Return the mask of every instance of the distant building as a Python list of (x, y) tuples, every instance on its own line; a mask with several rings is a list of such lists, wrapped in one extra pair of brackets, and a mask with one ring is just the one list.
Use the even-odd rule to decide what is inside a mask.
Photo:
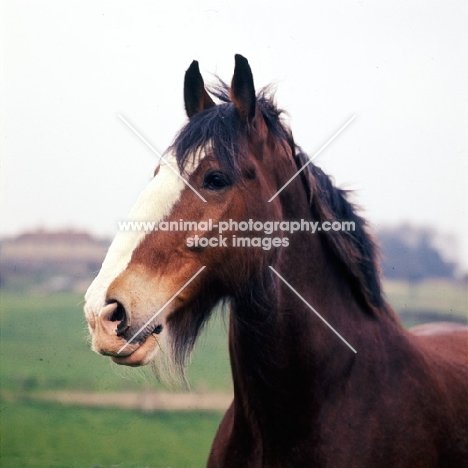
[[(76, 284), (85, 284), (87, 279), (92, 277), (100, 268), (110, 242), (94, 238), (90, 234), (73, 230), (57, 231), (40, 231), (28, 232), (13, 238), (3, 239), (0, 243), (0, 274), (2, 282), (2, 287), (14, 286), (18, 284), (41, 285), (49, 284), (52, 289), (73, 289)], [(57, 278), (61, 278), (59, 286)]]

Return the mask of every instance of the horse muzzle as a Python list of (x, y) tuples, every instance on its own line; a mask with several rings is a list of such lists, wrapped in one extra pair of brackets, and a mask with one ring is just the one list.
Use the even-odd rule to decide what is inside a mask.
[(102, 355), (111, 357), (112, 361), (118, 364), (132, 366), (139, 366), (147, 364), (155, 355), (159, 349), (158, 342), (158, 336), (164, 327), (160, 324), (154, 326), (150, 325), (142, 330), (131, 331), (129, 324), (129, 319), (126, 311), (122, 304), (116, 301), (108, 304), (103, 307), (97, 315), (87, 312), (86, 315), (92, 337), (92, 349), (97, 353)]

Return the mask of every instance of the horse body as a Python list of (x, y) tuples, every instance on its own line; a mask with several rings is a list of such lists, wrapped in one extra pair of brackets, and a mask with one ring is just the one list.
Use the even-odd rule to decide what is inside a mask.
[[(233, 404), (225, 416), (213, 445), (209, 468), (228, 467), (439, 467), (466, 466), (468, 434), (466, 328), (460, 327), (455, 335), (446, 330), (436, 335), (416, 336), (403, 330), (387, 309), (378, 320), (373, 317), (362, 318), (365, 314), (336, 271), (327, 271), (333, 263), (325, 260), (319, 270), (324, 281), (314, 277), (315, 290), (310, 292), (308, 297), (346, 336), (359, 352), (355, 355), (340, 342), (304, 307), (298, 307), (293, 293), (283, 287), (277, 294), (281, 299), (272, 314), (276, 319), (272, 322), (266, 317), (258, 317), (259, 303), (255, 297), (251, 304), (233, 303), (229, 336), (235, 395)], [(294, 263), (287, 260), (280, 270), (302, 288), (314, 274), (296, 270)], [(333, 299), (327, 293), (338, 290), (341, 294)], [(309, 267), (315, 270), (318, 264), (311, 262)]]
[[(221, 425), (211, 453), (209, 468), (242, 466), (255, 467), (427, 467), (466, 467), (467, 453), (467, 427), (468, 417), (466, 405), (468, 394), (466, 388), (466, 355), (441, 359), (431, 342), (426, 351), (415, 344), (412, 336), (397, 330), (380, 330), (373, 323), (364, 329), (367, 336), (374, 331), (375, 342), (356, 340), (359, 355), (354, 358), (336, 350), (333, 355), (307, 355), (307, 347), (301, 347), (288, 368), (267, 376), (263, 375), (264, 368), (252, 371), (250, 383), (243, 380), (249, 378), (248, 367), (240, 363), (233, 373), (243, 382), (234, 382), (235, 398)], [(458, 341), (457, 345), (466, 347), (466, 342)], [(251, 362), (252, 356), (245, 356), (245, 362)]]
[[(168, 359), (164, 366), (181, 370), (204, 323), (218, 301), (230, 301), (229, 344), (235, 399), (224, 417), (214, 441), (208, 463), (208, 468), (272, 467), (464, 467), (468, 465), (468, 328), (449, 325), (427, 325), (406, 332), (381, 294), (375, 247), (364, 223), (347, 199), (318, 167), (311, 164), (274, 197), (277, 192), (306, 162), (280, 118), (281, 113), (264, 94), (256, 98), (250, 67), (245, 59), (237, 55), (232, 87), (215, 91), (223, 103), (217, 107), (206, 91), (196, 61), (187, 71), (184, 90), (185, 105), (190, 121), (179, 133), (170, 151), (174, 167), (189, 180), (190, 189), (169, 173), (170, 158), (132, 211), (132, 216), (170, 221), (192, 219), (195, 223), (189, 232), (153, 231), (115, 240), (102, 269), (87, 293), (85, 311), (93, 338), (93, 349), (120, 364), (141, 365), (162, 357)], [(221, 223), (229, 220), (262, 222), (346, 220), (355, 223), (354, 232), (311, 232), (300, 230), (286, 234), (279, 231), (277, 245), (240, 248), (234, 244), (199, 247), (187, 242), (196, 236), (217, 239)], [(311, 309), (323, 316), (347, 341), (341, 340)], [(210, 218), (215, 228), (199, 227)], [(249, 241), (259, 234), (251, 232), (245, 234)]]

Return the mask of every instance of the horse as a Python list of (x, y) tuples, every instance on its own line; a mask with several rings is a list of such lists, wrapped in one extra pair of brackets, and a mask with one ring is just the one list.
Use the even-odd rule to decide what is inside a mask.
[[(237, 54), (231, 86), (221, 82), (206, 89), (197, 61), (192, 62), (184, 77), (184, 102), (188, 120), (163, 156), (152, 179), (131, 210), (128, 220), (141, 229), (119, 230), (97, 275), (86, 293), (84, 311), (92, 337), (92, 349), (120, 365), (139, 366), (151, 363), (160, 378), (183, 378), (185, 366), (201, 330), (220, 303), (228, 306), (228, 338), (234, 397), (220, 424), (208, 458), (207, 468), (269, 467), (397, 468), (468, 467), (468, 327), (446, 323), (431, 323), (406, 331), (384, 296), (379, 275), (378, 250), (368, 225), (348, 197), (295, 143), (291, 131), (268, 86), (256, 94), (251, 66), (245, 57)], [(346, 221), (350, 229), (338, 229)]]

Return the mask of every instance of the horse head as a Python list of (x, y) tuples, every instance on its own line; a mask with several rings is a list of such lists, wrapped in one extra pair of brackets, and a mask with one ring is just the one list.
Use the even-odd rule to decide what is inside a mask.
[[(252, 220), (258, 223), (284, 219), (284, 213), (279, 197), (269, 203), (269, 199), (278, 189), (286, 174), (293, 174), (297, 169), (293, 157), (294, 147), (289, 130), (281, 123), (280, 113), (265, 94), (256, 96), (251, 68), (244, 57), (236, 55), (234, 73), (231, 86), (219, 86), (214, 92), (221, 102), (217, 106), (206, 90), (197, 61), (192, 63), (185, 75), (184, 94), (186, 112), (189, 119), (166, 152), (150, 183), (140, 196), (129, 214), (128, 221), (133, 223), (133, 230), (120, 230), (112, 243), (99, 273), (86, 293), (85, 313), (92, 337), (92, 347), (98, 353), (109, 356), (115, 363), (133, 366), (143, 365), (153, 360), (160, 348), (166, 349), (162, 354), (180, 367), (191, 350), (195, 340), (217, 302), (233, 295), (260, 271), (264, 271), (281, 249), (283, 233), (277, 233), (273, 245), (245, 248), (235, 244), (235, 233), (249, 239), (266, 236), (253, 228)], [(233, 225), (250, 221), (250, 229), (233, 232)]]

